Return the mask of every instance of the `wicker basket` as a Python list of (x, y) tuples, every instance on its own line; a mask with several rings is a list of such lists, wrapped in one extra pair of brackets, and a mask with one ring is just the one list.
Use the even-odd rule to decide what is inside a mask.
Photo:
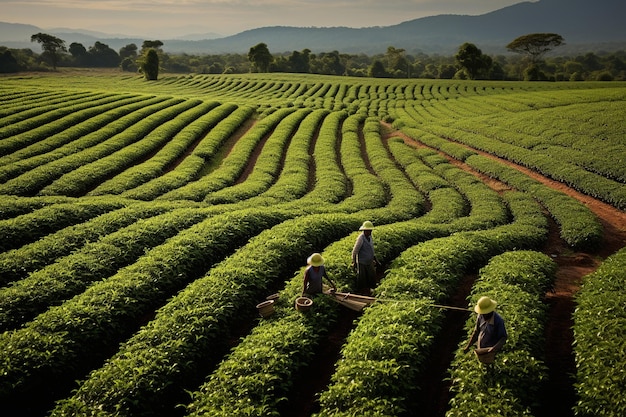
[(274, 300), (267, 300), (265, 301), (260, 303), (256, 306), (258, 310), (261, 317), (266, 318), (270, 316), (274, 313)]
[(488, 364), (492, 364), (495, 360), (496, 352), (494, 351), (489, 352), (485, 353), (479, 353), (475, 351), (476, 355), (476, 356), (481, 363)]
[(303, 312), (308, 311), (311, 307), (313, 304), (313, 300), (307, 297), (302, 296), (297, 298), (295, 302), (295, 306), (296, 310)]

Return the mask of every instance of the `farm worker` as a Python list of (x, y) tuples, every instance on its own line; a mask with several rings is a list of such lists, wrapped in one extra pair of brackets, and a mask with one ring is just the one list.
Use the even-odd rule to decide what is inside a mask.
[(333, 289), (336, 290), (336, 286), (328, 276), (324, 264), (324, 259), (320, 253), (313, 253), (307, 260), (308, 265), (304, 272), (304, 280), (303, 295), (314, 295), (322, 292), (322, 279), (325, 278), (329, 281)]
[(463, 352), (467, 353), (472, 345), (477, 342), (477, 349), (474, 351), (481, 361), (487, 363), (492, 360), (482, 360), (480, 356), (493, 353), (492, 358), (502, 348), (507, 338), (507, 333), (505, 327), (504, 321), (500, 315), (495, 311), (497, 302), (486, 296), (482, 296), (478, 301), (473, 310), (478, 314), (475, 327), (471, 337), (467, 345), (465, 347)]
[(353, 248), (351, 257), (352, 257), (351, 267), (356, 269), (357, 276), (356, 283), (357, 291), (367, 295), (371, 292), (371, 288), (375, 287), (376, 279), (376, 271), (375, 267), (379, 264), (375, 255), (374, 246), (372, 236), (373, 225), (371, 221), (365, 221), (359, 229), (362, 233), (358, 237)]

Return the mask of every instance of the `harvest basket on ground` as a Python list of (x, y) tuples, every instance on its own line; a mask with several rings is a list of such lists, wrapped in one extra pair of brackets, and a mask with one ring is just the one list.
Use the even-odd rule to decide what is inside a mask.
[(308, 311), (311, 307), (313, 304), (313, 300), (307, 297), (301, 296), (302, 297), (298, 297), (295, 301), (295, 306), (296, 310), (303, 312)]

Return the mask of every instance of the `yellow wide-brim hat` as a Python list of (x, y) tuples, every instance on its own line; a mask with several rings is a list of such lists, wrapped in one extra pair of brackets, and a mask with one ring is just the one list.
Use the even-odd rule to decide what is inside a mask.
[(496, 301), (486, 296), (482, 296), (478, 301), (474, 308), (474, 311), (479, 314), (487, 314), (494, 311), (496, 309), (497, 303)]
[(313, 253), (307, 260), (307, 264), (311, 265), (316, 267), (321, 266), (324, 264), (324, 259), (320, 253)]
[(361, 231), (366, 230), (372, 230), (374, 227), (372, 222), (370, 221), (366, 221), (360, 226), (359, 230)]

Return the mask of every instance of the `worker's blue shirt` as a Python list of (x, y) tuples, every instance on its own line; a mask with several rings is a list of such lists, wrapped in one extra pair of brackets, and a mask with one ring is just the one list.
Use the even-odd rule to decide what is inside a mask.
[(310, 265), (306, 268), (305, 273), (308, 278), (307, 284), (305, 292), (308, 294), (316, 294), (322, 292), (322, 279), (326, 274), (325, 268), (323, 265), (319, 267), (317, 272), (313, 266)]
[(478, 315), (477, 321), (476, 325), (479, 331), (478, 342), (478, 348), (486, 348), (494, 346), (502, 337), (506, 337), (507, 335), (503, 319), (498, 313), (494, 312), (490, 319), (487, 321), (483, 315)]

